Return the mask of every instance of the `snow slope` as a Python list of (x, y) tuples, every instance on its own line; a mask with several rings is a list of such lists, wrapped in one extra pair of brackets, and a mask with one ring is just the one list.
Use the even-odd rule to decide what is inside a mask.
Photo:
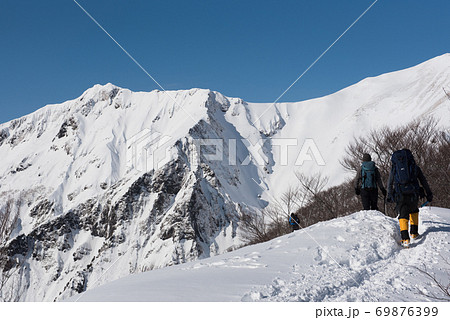
[(69, 301), (317, 301), (437, 301), (421, 295), (418, 291), (442, 297), (429, 279), (413, 267), (418, 267), (434, 275), (446, 285), (450, 281), (448, 274), (450, 267), (444, 260), (450, 261), (450, 210), (433, 207), (421, 209), (419, 231), (422, 235), (421, 239), (413, 243), (410, 249), (404, 249), (399, 246), (398, 220), (387, 217), (376, 211), (362, 211), (349, 216), (318, 224), (265, 243), (247, 247), (219, 256), (130, 276), (104, 285), (74, 297)]
[[(371, 130), (385, 126), (393, 127), (431, 115), (440, 120), (440, 124), (449, 129), (450, 117), (450, 103), (442, 88), (450, 92), (450, 54), (445, 54), (411, 68), (363, 80), (358, 83), (333, 94), (321, 98), (293, 103), (277, 103), (274, 108), (268, 109), (272, 104), (249, 103), (247, 107), (251, 111), (248, 116), (249, 122), (273, 139), (298, 139), (297, 146), (289, 146), (290, 157), (287, 165), (280, 164), (279, 148), (273, 147), (271, 151), (275, 164), (269, 168), (270, 173), (263, 175), (264, 184), (260, 184), (268, 198), (276, 197), (285, 191), (279, 185), (293, 185), (297, 179), (292, 174), (292, 169), (307, 172), (319, 172), (330, 177), (330, 185), (338, 184), (350, 176), (343, 169), (339, 162), (344, 156), (346, 145), (356, 137), (367, 135)], [(299, 166), (294, 165), (307, 138), (313, 139), (326, 163), (322, 166), (315, 161), (307, 161)]]
[[(130, 274), (196, 260), (224, 253), (241, 245), (239, 218), (242, 210), (262, 208), (296, 182), (294, 171), (319, 172), (330, 176), (330, 185), (340, 183), (350, 175), (338, 163), (353, 136), (367, 134), (371, 129), (385, 125), (395, 126), (428, 115), (434, 115), (446, 128), (450, 122), (450, 102), (441, 87), (450, 88), (450, 54), (445, 54), (409, 69), (367, 79), (329, 96), (297, 103), (262, 104), (248, 103), (238, 98), (231, 98), (210, 90), (198, 89), (163, 92), (133, 92), (110, 84), (93, 86), (78, 98), (58, 105), (49, 105), (29, 115), (0, 125), (0, 208), (11, 198), (19, 201), (20, 220), (11, 240), (3, 249), (7, 253), (0, 256), (0, 265), (15, 266), (18, 260), (20, 268), (5, 290), (16, 291), (24, 301), (51, 301), (61, 299)], [(215, 158), (219, 151), (223, 149), (223, 157)], [(199, 149), (199, 140), (207, 144)]]

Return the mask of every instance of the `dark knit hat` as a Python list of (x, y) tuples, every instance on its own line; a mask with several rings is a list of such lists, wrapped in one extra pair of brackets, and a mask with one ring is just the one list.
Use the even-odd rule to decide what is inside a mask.
[(370, 154), (366, 153), (364, 153), (363, 156), (362, 161), (365, 162), (371, 161), (371, 157)]

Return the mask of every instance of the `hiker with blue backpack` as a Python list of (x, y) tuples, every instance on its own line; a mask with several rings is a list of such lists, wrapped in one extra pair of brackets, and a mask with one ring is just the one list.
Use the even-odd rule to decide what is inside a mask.
[[(433, 195), (426, 179), (421, 169), (415, 162), (413, 155), (409, 149), (403, 149), (393, 152), (391, 159), (392, 167), (390, 173), (388, 183), (388, 195), (387, 202), (396, 202), (396, 210), (398, 214), (401, 236), (401, 245), (408, 248), (410, 243), (410, 237), (416, 240), (419, 236), (418, 228), (419, 224), (419, 211), (418, 204), (419, 198), (425, 197), (429, 203), (433, 200)], [(410, 221), (410, 227), (408, 233), (408, 227)]]
[(289, 217), (289, 223), (292, 229), (292, 231), (295, 231), (300, 229), (300, 220), (297, 214), (293, 213), (291, 213), (291, 215)]
[(386, 190), (383, 185), (379, 171), (375, 164), (368, 153), (363, 154), (361, 169), (358, 170), (355, 182), (355, 191), (356, 195), (360, 195), (362, 202), (364, 210), (378, 210), (378, 188), (380, 189), (384, 197), (386, 196)]

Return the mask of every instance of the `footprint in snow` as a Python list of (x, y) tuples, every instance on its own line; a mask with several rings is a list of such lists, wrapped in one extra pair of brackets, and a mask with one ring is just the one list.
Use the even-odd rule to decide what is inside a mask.
[(245, 257), (249, 257), (253, 259), (258, 259), (262, 257), (260, 256), (259, 252), (251, 252), (253, 253), (246, 254)]
[[(270, 250), (278, 248), (281, 246), (282, 240), (278, 240), (271, 242), (269, 247), (265, 250)], [(286, 242), (286, 244), (289, 244), (289, 242)]]

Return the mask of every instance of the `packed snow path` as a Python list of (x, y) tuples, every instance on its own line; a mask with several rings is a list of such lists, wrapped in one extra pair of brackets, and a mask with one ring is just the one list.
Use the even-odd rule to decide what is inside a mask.
[[(296, 264), (292, 267), (291, 276), (287, 281), (281, 277), (274, 280), (272, 284), (265, 286), (261, 289), (253, 290), (245, 297), (250, 300), (277, 301), (404, 301), (427, 300), (418, 292), (430, 293), (430, 281), (417, 280), (423, 276), (415, 267), (435, 273), (439, 273), (440, 265), (450, 271), (450, 265), (445, 266), (444, 251), (448, 260), (450, 224), (448, 220), (442, 221), (441, 217), (428, 209), (421, 212), (422, 221), (420, 231), (423, 237), (413, 242), (409, 250), (399, 247), (400, 238), (397, 220), (387, 218), (378, 212), (362, 212), (355, 214), (349, 219), (334, 220), (326, 225), (327, 232), (320, 232), (321, 225), (311, 228), (318, 232), (309, 232), (320, 243), (327, 244), (322, 248), (318, 248), (315, 256), (306, 253), (302, 253), (302, 249), (292, 250), (291, 254), (302, 254), (306, 260), (314, 259), (317, 263)], [(445, 271), (439, 277), (443, 282), (450, 281)], [(330, 235), (334, 242), (329, 243)]]
[(247, 247), (230, 253), (199, 261), (152, 271), (123, 278), (94, 289), (71, 299), (79, 301), (433, 301), (418, 292), (440, 295), (430, 279), (413, 266), (428, 271), (444, 283), (449, 282), (448, 273), (450, 266), (444, 260), (450, 261), (450, 209), (426, 208), (421, 210), (419, 231), (423, 236), (408, 249), (400, 248), (398, 221), (375, 211), (362, 211), (349, 216), (317, 224), (265, 243)]

